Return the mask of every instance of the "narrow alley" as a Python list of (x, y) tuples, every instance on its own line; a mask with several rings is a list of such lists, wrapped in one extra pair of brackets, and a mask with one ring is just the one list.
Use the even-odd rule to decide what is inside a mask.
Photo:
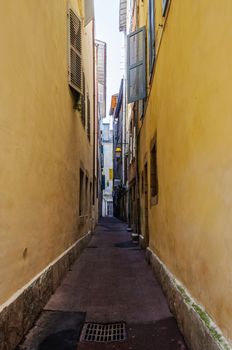
[(0, 0), (0, 246), (0, 350), (232, 350), (232, 234), (232, 109), (231, 105), (232, 87), (232, 0)]
[[(156, 349), (161, 350), (183, 350), (187, 349), (177, 327), (176, 322), (169, 310), (167, 303), (160, 286), (153, 276), (151, 269), (145, 261), (144, 251), (139, 248), (138, 244), (133, 242), (126, 230), (126, 225), (115, 218), (103, 218), (96, 229), (90, 242), (78, 260), (72, 265), (71, 270), (55, 293), (48, 302), (35, 326), (29, 333), (23, 345), (19, 346), (19, 350), (48, 350), (52, 349), (61, 350), (119, 349), (148, 350)], [(108, 343), (93, 341), (80, 341), (80, 336), (84, 323), (101, 323), (99, 324), (126, 322), (126, 341), (113, 341)]]

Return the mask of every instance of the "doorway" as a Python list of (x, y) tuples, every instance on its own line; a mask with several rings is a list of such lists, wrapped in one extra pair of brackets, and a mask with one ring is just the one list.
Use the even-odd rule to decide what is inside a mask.
[(113, 202), (107, 202), (107, 216), (108, 216), (112, 217), (113, 215)]

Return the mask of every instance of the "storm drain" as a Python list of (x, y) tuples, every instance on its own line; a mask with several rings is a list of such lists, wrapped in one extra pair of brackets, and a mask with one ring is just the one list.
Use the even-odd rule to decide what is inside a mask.
[(82, 341), (89, 342), (111, 342), (124, 341), (127, 339), (126, 328), (126, 324), (124, 323), (110, 323), (106, 324), (92, 323), (85, 323), (82, 332), (80, 340)]

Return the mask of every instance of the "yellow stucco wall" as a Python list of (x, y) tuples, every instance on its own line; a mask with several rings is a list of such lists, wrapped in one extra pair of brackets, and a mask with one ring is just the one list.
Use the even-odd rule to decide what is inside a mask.
[[(148, 161), (148, 175), (150, 174), (150, 142), (157, 130), (159, 194), (158, 204), (149, 208), (150, 246), (178, 279), (184, 284), (196, 300), (204, 306), (228, 338), (232, 339), (232, 305), (231, 301), (232, 279), (232, 238), (231, 234), (232, 220), (232, 139), (231, 135), (232, 125), (231, 109), (232, 51), (230, 40), (232, 33), (231, 20), (232, 4), (231, 0), (219, 1), (172, 0), (164, 31), (158, 24), (163, 23), (160, 10), (161, 0), (156, 0), (156, 31), (162, 30), (163, 34), (156, 65), (145, 117), (140, 131), (139, 160), (140, 173), (143, 169), (146, 156)], [(146, 23), (146, 11), (140, 11), (140, 25)], [(150, 189), (150, 176), (148, 176), (149, 184)]]
[[(80, 164), (92, 177), (92, 141), (89, 143), (78, 112), (73, 109), (73, 101), (67, 81), (67, 2), (63, 0), (17, 1), (9, 0), (0, 2), (0, 27), (1, 49), (0, 72), (0, 188), (0, 303), (4, 302), (15, 292), (22, 287), (81, 236), (89, 231), (90, 225), (89, 217), (85, 218), (86, 223), (79, 228), (79, 172)], [(89, 26), (84, 34), (84, 38), (89, 44), (84, 44), (86, 76), (90, 96), (93, 96), (93, 88), (91, 36), (92, 31)], [(81, 11), (81, 1), (72, 0), (72, 5), (77, 12)], [(91, 99), (91, 112), (93, 112), (93, 105)]]

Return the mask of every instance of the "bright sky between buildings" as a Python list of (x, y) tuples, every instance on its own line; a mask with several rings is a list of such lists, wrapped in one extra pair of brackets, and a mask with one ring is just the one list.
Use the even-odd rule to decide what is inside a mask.
[(123, 34), (119, 32), (119, 0), (94, 0), (95, 6), (95, 15), (96, 37), (98, 39), (107, 42), (107, 105), (106, 116), (108, 116), (110, 105), (111, 96), (119, 91), (120, 83), (121, 78), (123, 73), (121, 67), (122, 56)]

